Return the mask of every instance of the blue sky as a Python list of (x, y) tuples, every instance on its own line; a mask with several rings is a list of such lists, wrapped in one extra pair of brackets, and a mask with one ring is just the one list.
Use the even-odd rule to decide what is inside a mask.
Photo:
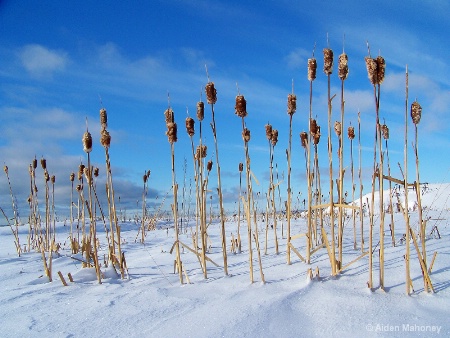
[[(368, 79), (364, 61), (369, 40), (372, 56), (380, 54), (386, 59), (386, 78), (381, 87), (380, 118), (390, 127), (389, 147), (393, 176), (400, 177), (397, 161), (403, 164), (405, 97), (405, 64), (409, 69), (409, 105), (416, 97), (423, 109), (422, 119), (418, 127), (421, 182), (450, 182), (449, 132), (450, 80), (448, 36), (450, 4), (446, 1), (409, 1), (405, 4), (391, 1), (262, 1), (257, 3), (249, 1), (136, 1), (113, 3), (106, 1), (7, 1), (0, 1), (0, 160), (9, 167), (14, 192), (21, 206), (22, 216), (27, 214), (26, 199), (29, 190), (28, 165), (34, 157), (47, 159), (49, 172), (56, 175), (56, 202), (62, 215), (66, 215), (70, 193), (69, 173), (77, 170), (80, 161), (86, 162), (81, 140), (87, 121), (94, 140), (93, 163), (100, 168), (99, 185), (104, 181), (104, 151), (99, 142), (99, 109), (103, 106), (108, 110), (108, 126), (112, 139), (110, 151), (115, 187), (123, 208), (133, 209), (142, 197), (142, 174), (151, 169), (149, 205), (159, 205), (171, 186), (171, 159), (163, 113), (168, 105), (168, 93), (178, 127), (179, 140), (175, 146), (177, 180), (182, 190), (186, 158), (186, 187), (193, 178), (190, 140), (183, 125), (188, 115), (195, 118), (196, 101), (206, 100), (203, 88), (207, 81), (205, 64), (218, 92), (218, 100), (215, 108), (223, 187), (228, 210), (234, 211), (239, 182), (238, 163), (244, 161), (241, 121), (234, 113), (235, 97), (238, 91), (246, 97), (248, 116), (245, 121), (252, 135), (249, 147), (252, 169), (260, 184), (253, 188), (263, 196), (268, 188), (269, 149), (263, 126), (269, 121), (279, 132), (279, 142), (275, 149), (275, 159), (281, 180), (287, 174), (286, 151), (288, 141), (289, 118), (286, 112), (286, 100), (293, 83), (297, 99), (297, 111), (293, 118), (292, 168), (294, 200), (306, 198), (304, 150), (300, 147), (299, 133), (307, 128), (309, 108), (309, 82), (307, 78), (307, 62), (314, 50), (318, 65), (317, 78), (313, 84), (313, 113), (322, 129), (322, 137), (319, 147), (323, 188), (328, 187), (326, 138), (327, 134), (327, 79), (323, 71), (322, 49), (328, 45), (335, 53), (335, 64), (331, 82), (334, 98), (332, 122), (340, 119), (340, 81), (337, 75), (337, 58), (344, 48), (349, 58), (349, 76), (345, 83), (345, 131), (350, 124), (357, 127), (357, 111), (361, 112), (364, 191), (368, 193), (373, 159), (373, 136), (375, 132), (375, 113), (373, 88)], [(215, 160), (210, 108), (206, 106), (203, 127), (204, 142), (208, 145), (208, 159)], [(0, 177), (0, 205), (7, 210), (10, 202), (6, 176)], [(345, 138), (344, 159), (346, 188), (351, 187), (349, 143)], [(413, 126), (409, 120), (410, 177), (416, 174), (412, 148)], [(210, 187), (213, 192), (217, 184), (214, 168), (210, 178)], [(354, 161), (358, 161), (358, 144), (354, 142)], [(333, 146), (336, 151), (339, 143), (333, 132)], [(198, 120), (194, 141), (198, 145)], [(281, 186), (282, 194), (286, 194), (285, 179)]]

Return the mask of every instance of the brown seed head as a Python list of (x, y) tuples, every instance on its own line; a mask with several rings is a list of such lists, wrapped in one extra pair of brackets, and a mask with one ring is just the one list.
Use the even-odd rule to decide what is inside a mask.
[(46, 167), (46, 160), (45, 158), (41, 158), (40, 162), (41, 164), (42, 169), (44, 169), (45, 171)]
[(411, 105), (411, 115), (413, 123), (416, 125), (420, 122), (422, 112), (422, 108), (420, 104), (416, 101), (414, 101)]
[(169, 108), (164, 111), (166, 126), (170, 123), (173, 123), (174, 121), (174, 113), (172, 109), (170, 108)]
[(332, 74), (333, 68), (333, 52), (331, 49), (327, 48), (325, 48), (324, 50), (323, 48), (324, 62), (324, 66), (323, 70), (326, 75), (328, 75)]
[(303, 148), (306, 148), (308, 143), (308, 136), (307, 132), (304, 131), (300, 133), (301, 144)]
[(339, 138), (341, 135), (341, 130), (342, 132), (341, 123), (339, 121), (335, 121), (334, 128), (336, 134)]
[(150, 178), (151, 172), (149, 169), (146, 174), (148, 178), (149, 176)]
[(378, 84), (378, 78), (377, 63), (376, 59), (371, 58), (369, 57), (365, 57), (366, 68), (368, 73), (368, 77), (371, 83), (374, 85)]
[(384, 123), (381, 127), (381, 129), (382, 135), (385, 140), (388, 140), (389, 138), (389, 129), (387, 125), (385, 124)]
[(319, 144), (321, 135), (320, 130), (320, 126), (317, 126), (317, 130), (316, 133), (313, 134), (313, 141), (314, 145), (315, 145)]
[(206, 97), (207, 95), (207, 100), (208, 104), (215, 104), (217, 100), (217, 92), (214, 86), (214, 83), (212, 82), (208, 82), (205, 87)]
[(384, 82), (385, 72), (385, 68), (386, 66), (384, 58), (382, 56), (378, 56), (376, 60), (377, 66), (377, 76), (378, 84), (382, 84), (383, 80)]
[(277, 129), (273, 129), (272, 131), (271, 142), (273, 146), (277, 146), (276, 145), (278, 141), (278, 131)]
[(243, 170), (243, 163), (239, 163), (239, 172), (242, 172)]
[(210, 172), (212, 168), (213, 164), (212, 160), (209, 160), (207, 164), (207, 168), (208, 172)]
[(316, 77), (317, 63), (315, 58), (312, 58), (308, 59), (308, 79), (309, 81), (313, 81)]
[(296, 95), (294, 94), (288, 94), (287, 109), (288, 114), (292, 116), (295, 113), (296, 109)]
[(167, 126), (168, 130), (167, 128), (166, 134), (168, 137), (168, 139), (169, 143), (174, 144), (172, 143), (177, 142), (177, 124), (173, 122), (174, 123), (168, 123)]
[(235, 110), (235, 114), (240, 117), (244, 119), (247, 115), (246, 106), (246, 101), (243, 95), (237, 95), (236, 97)]
[(197, 103), (197, 118), (200, 122), (201, 121), (204, 119), (204, 102), (200, 101), (198, 102)]
[(70, 181), (73, 182), (75, 178), (75, 174), (73, 171), (70, 175)]
[(82, 190), (82, 187), (79, 183), (76, 187), (76, 189), (78, 192)]
[(190, 117), (187, 117), (186, 120), (186, 129), (189, 136), (192, 137), (195, 133), (194, 125), (195, 123), (194, 119)]
[(271, 125), (270, 124), (266, 124), (265, 127), (266, 137), (270, 142), (272, 138), (272, 132), (273, 130)]
[(81, 173), (82, 174), (84, 170), (85, 166), (85, 165), (81, 163), (79, 166), (79, 173)]
[(355, 138), (355, 131), (353, 126), (349, 126), (348, 129), (348, 137), (351, 141), (352, 140)]
[(250, 130), (246, 128), (245, 127), (242, 133), (242, 137), (244, 141), (245, 142), (249, 142), (251, 137), (250, 136)]
[(48, 172), (46, 168), (44, 171), (44, 178), (47, 183), (50, 179), (49, 173)]
[(86, 153), (90, 153), (92, 150), (92, 137), (90, 133), (91, 132), (86, 131), (83, 135), (82, 141), (83, 143), (83, 149)]
[(5, 165), (3, 169), (4, 169), (5, 173), (8, 174), (8, 166)]
[(100, 110), (100, 117), (101, 127), (102, 129), (106, 129), (107, 127), (107, 113), (105, 109), (103, 108), (101, 109)]
[(94, 176), (94, 177), (98, 177), (99, 175), (99, 168), (97, 167), (95, 167), (93, 172)]
[(37, 160), (35, 157), (32, 162), (33, 168), (34, 169), (38, 168), (37, 167)]
[(343, 53), (339, 56), (338, 67), (338, 75), (341, 80), (346, 80), (349, 71), (348, 68), (348, 58), (347, 54)]
[(316, 120), (311, 118), (310, 121), (310, 131), (313, 136), (315, 133), (316, 135), (318, 126)]
[(144, 185), (146, 183), (148, 178), (146, 174), (143, 175), (143, 179)]
[(52, 184), (55, 184), (55, 179), (56, 181), (55, 175), (53, 175), (52, 174), (51, 179)]
[(89, 168), (85, 167), (84, 170), (84, 175), (89, 185), (91, 182), (92, 177), (91, 176), (91, 170), (90, 172)]
[(207, 155), (207, 146), (205, 145), (200, 145), (202, 146), (198, 146), (196, 150), (195, 159), (197, 160), (201, 158), (205, 158)]
[(101, 132), (101, 136), (100, 141), (103, 147), (108, 148), (110, 147), (111, 137), (109, 133), (106, 129), (103, 129)]

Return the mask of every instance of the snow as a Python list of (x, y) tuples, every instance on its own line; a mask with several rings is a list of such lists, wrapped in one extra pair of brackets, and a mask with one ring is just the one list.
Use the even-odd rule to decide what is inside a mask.
[[(17, 256), (10, 227), (0, 227), (0, 282), (3, 290), (0, 294), (1, 337), (275, 337), (351, 337), (450, 336), (450, 273), (449, 184), (430, 184), (422, 196), (424, 219), (429, 219), (427, 226), (427, 262), (438, 252), (430, 277), (435, 290), (433, 294), (425, 292), (420, 267), (415, 250), (411, 243), (411, 275), (414, 291), (410, 296), (406, 296), (404, 255), (406, 244), (400, 240), (405, 231), (404, 216), (400, 213), (394, 213), (397, 246), (393, 247), (389, 230), (390, 214), (386, 214), (385, 249), (385, 291), (378, 288), (378, 249), (374, 251), (373, 291), (368, 289), (368, 255), (353, 264), (336, 277), (332, 277), (327, 250), (323, 248), (312, 255), (309, 266), (291, 252), (292, 264), (286, 264), (286, 239), (281, 239), (281, 222), (278, 223), (280, 254), (275, 254), (273, 232), (269, 227), (267, 255), (264, 254), (265, 223), (259, 220), (259, 236), (265, 285), (261, 281), (255, 246), (253, 246), (254, 283), (250, 284), (246, 221), (241, 219), (242, 254), (228, 253), (228, 276), (224, 275), (220, 236), (220, 222), (214, 220), (208, 231), (212, 245), (208, 256), (219, 265), (207, 264), (208, 278), (204, 278), (198, 261), (194, 254), (185, 249), (180, 256), (191, 283), (181, 285), (177, 274), (173, 274), (175, 254), (169, 253), (174, 241), (174, 231), (169, 220), (159, 220), (157, 230), (147, 232), (144, 244), (135, 241), (139, 225), (132, 221), (122, 223), (123, 249), (128, 267), (128, 277), (122, 280), (112, 267), (102, 268), (103, 275), (102, 284), (98, 283), (94, 268), (81, 268), (81, 262), (72, 258), (68, 243), (69, 227), (62, 222), (57, 222), (57, 240), (63, 246), (53, 260), (53, 281), (49, 282), (44, 273), (41, 253), (31, 252)], [(351, 218), (346, 220), (343, 249), (344, 265), (361, 255), (359, 224), (359, 215), (357, 221), (357, 251), (353, 247), (353, 227)], [(305, 232), (306, 218), (292, 219), (291, 234)], [(185, 232), (179, 236), (181, 241), (192, 248), (191, 229), (195, 228), (195, 221), (191, 220)], [(101, 246), (99, 254), (102, 258), (107, 246), (103, 225), (96, 227)], [(228, 245), (233, 233), (236, 237), (237, 221), (231, 218), (226, 224)], [(304, 237), (292, 241), (301, 254), (305, 255)], [(378, 243), (379, 217), (376, 213), (374, 231), (374, 245)], [(25, 243), (28, 227), (20, 226), (19, 233), (21, 244)], [(417, 227), (417, 211), (410, 211), (412, 229)], [(367, 213), (364, 219), (366, 248), (367, 248), (369, 218)], [(441, 238), (429, 234), (434, 226), (438, 227)], [(62, 273), (68, 284), (64, 287), (57, 273)], [(416, 201), (414, 191), (409, 191), (409, 201)], [(314, 272), (313, 280), (308, 275), (309, 267)], [(320, 272), (320, 278), (315, 276), (316, 266)], [(68, 273), (73, 276), (73, 282), (69, 282)], [(371, 200), (370, 194), (362, 200)], [(286, 220), (283, 229), (286, 236)]]

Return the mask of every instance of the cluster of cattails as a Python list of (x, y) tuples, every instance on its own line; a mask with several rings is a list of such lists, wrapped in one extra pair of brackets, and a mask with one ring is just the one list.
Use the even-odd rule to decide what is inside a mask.
[(244, 119), (247, 115), (246, 106), (246, 101), (243, 95), (237, 95), (236, 97), (235, 110), (235, 114), (240, 117)]
[(324, 60), (324, 65), (323, 70), (326, 75), (331, 75), (333, 70), (333, 52), (332, 50), (328, 48), (324, 48), (323, 50)]
[(316, 77), (317, 63), (315, 58), (312, 58), (308, 59), (308, 80), (310, 81), (314, 81)]
[(348, 136), (349, 140), (353, 140), (355, 137), (355, 130), (353, 126), (349, 126), (348, 129)]
[(385, 68), (386, 66), (384, 58), (381, 56), (376, 57), (378, 58), (365, 57), (366, 68), (368, 73), (368, 77), (370, 81), (373, 85), (381, 84), (384, 80), (385, 74)]
[(207, 146), (205, 145), (199, 145), (196, 150), (195, 159), (198, 160), (207, 156)]
[(420, 122), (422, 112), (422, 108), (420, 104), (416, 101), (414, 101), (411, 105), (411, 115), (413, 123), (416, 125)]
[(265, 124), (266, 137), (270, 143), (275, 147), (278, 141), (278, 130), (272, 128), (272, 125), (268, 124), (266, 126)]
[(208, 104), (215, 104), (217, 101), (217, 92), (214, 86), (214, 83), (212, 82), (208, 82), (205, 87), (206, 97), (207, 95), (207, 100)]
[(343, 53), (339, 56), (338, 63), (338, 75), (341, 80), (343, 80), (343, 81), (347, 79), (349, 70), (348, 67), (348, 58), (347, 54)]
[(168, 138), (169, 143), (173, 144), (173, 143), (177, 142), (177, 125), (174, 121), (174, 114), (173, 109), (169, 108), (164, 112), (166, 124), (167, 129), (166, 134)]
[(296, 112), (296, 95), (294, 94), (288, 94), (287, 109), (288, 114), (291, 116)]
[(385, 124), (384, 123), (381, 127), (381, 132), (384, 139), (387, 140), (389, 139), (389, 129), (387, 125)]
[(272, 138), (272, 132), (273, 130), (272, 125), (268, 124), (266, 124), (265, 127), (266, 135), (266, 137), (270, 142)]
[(317, 121), (316, 120), (311, 118), (310, 121), (310, 130), (314, 145), (317, 145), (320, 141), (321, 134), (320, 131), (320, 126), (317, 125)]
[(186, 129), (189, 136), (192, 137), (195, 133), (194, 125), (195, 123), (194, 119), (190, 117), (187, 117), (186, 120)]

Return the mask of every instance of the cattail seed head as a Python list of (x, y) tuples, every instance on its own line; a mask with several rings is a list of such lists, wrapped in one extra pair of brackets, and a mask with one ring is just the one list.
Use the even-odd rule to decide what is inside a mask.
[(377, 63), (376, 59), (371, 58), (369, 57), (365, 57), (366, 68), (368, 73), (368, 77), (371, 83), (374, 85), (378, 84), (378, 78)]
[(250, 130), (246, 128), (245, 127), (242, 133), (242, 137), (244, 141), (245, 142), (249, 142), (251, 137), (250, 136)]
[(47, 183), (50, 179), (49, 173), (48, 173), (47, 169), (44, 169), (44, 178)]
[(79, 166), (79, 173), (81, 173), (82, 174), (84, 170), (85, 166), (85, 165), (81, 163)]
[(235, 110), (235, 114), (240, 117), (244, 119), (247, 115), (246, 106), (246, 101), (243, 95), (237, 95), (236, 97)]
[(75, 178), (75, 174), (73, 171), (70, 175), (70, 181), (73, 182)]
[(102, 129), (106, 129), (107, 127), (107, 113), (105, 109), (103, 108), (101, 109), (100, 110), (100, 117), (101, 127)]
[(146, 174), (143, 175), (143, 179), (144, 185), (146, 183), (148, 178)]
[(310, 81), (314, 81), (316, 77), (317, 63), (315, 58), (312, 58), (308, 59), (308, 80)]
[(8, 174), (8, 166), (5, 165), (4, 168), (3, 168), (5, 173)]
[(171, 108), (167, 108), (164, 113), (165, 117), (166, 127), (169, 123), (173, 123), (174, 121), (174, 113), (172, 109)]
[(51, 179), (52, 184), (55, 184), (55, 179), (56, 181), (55, 175), (53, 175), (52, 174)]
[(342, 124), (338, 121), (335, 121), (334, 125), (334, 129), (337, 136), (340, 137), (341, 135), (342, 130), (341, 125)]
[(194, 126), (195, 122), (193, 118), (189, 117), (187, 117), (186, 120), (186, 129), (189, 136), (192, 137), (195, 133)]
[(388, 140), (389, 138), (389, 129), (387, 125), (385, 124), (384, 123), (381, 127), (381, 129), (382, 135), (385, 140)]
[(378, 84), (382, 84), (383, 80), (384, 82), (385, 72), (385, 68), (386, 66), (384, 58), (382, 56), (378, 56), (376, 60), (377, 66), (377, 76)]
[(149, 169), (146, 174), (148, 178), (150, 177), (151, 173), (151, 172)]
[(273, 146), (277, 146), (276, 145), (278, 141), (278, 131), (277, 129), (273, 129), (272, 131), (271, 142)]
[(316, 120), (311, 118), (310, 121), (310, 131), (312, 135), (316, 134), (317, 133), (317, 129), (318, 127), (317, 122)]
[(295, 113), (296, 109), (296, 95), (294, 94), (288, 94), (287, 109), (288, 114), (292, 116)]
[(212, 168), (213, 164), (212, 160), (209, 160), (207, 164), (207, 168), (208, 172), (210, 172)]
[(313, 134), (313, 141), (314, 145), (318, 145), (319, 144), (321, 135), (320, 130), (320, 126), (317, 126), (317, 130), (316, 133)]
[(239, 163), (239, 172), (242, 172), (243, 170), (243, 163), (241, 163), (243, 162)]
[(94, 177), (98, 177), (99, 175), (99, 168), (97, 167), (95, 167), (93, 172), (94, 176)]
[(301, 144), (303, 148), (306, 148), (308, 144), (308, 133), (304, 131), (300, 133)]
[(416, 101), (414, 101), (411, 105), (411, 115), (413, 123), (416, 125), (420, 122), (422, 112), (422, 108), (420, 104)]
[(78, 192), (82, 190), (82, 187), (79, 183), (76, 187), (76, 189)]
[(177, 124), (173, 122), (171, 122), (167, 124), (167, 128), (166, 134), (168, 137), (168, 139), (169, 143), (174, 144), (172, 143), (177, 142)]
[(103, 147), (108, 148), (110, 147), (111, 137), (109, 133), (106, 129), (103, 129), (101, 132), (101, 136), (100, 141)]
[(217, 100), (217, 92), (214, 86), (214, 83), (212, 82), (208, 82), (205, 87), (206, 97), (207, 95), (207, 100), (208, 104), (215, 104)]
[(200, 101), (198, 102), (197, 103), (197, 118), (200, 122), (201, 121), (204, 119), (204, 102)]
[(35, 157), (32, 162), (33, 169), (36, 169), (37, 167), (37, 160)]
[(348, 137), (351, 141), (352, 140), (355, 138), (355, 130), (353, 126), (349, 126), (348, 129)]
[(90, 153), (92, 150), (92, 137), (89, 131), (86, 131), (83, 135), (82, 141), (83, 143), (83, 149), (86, 153)]
[(266, 137), (270, 142), (272, 138), (272, 132), (273, 130), (271, 125), (270, 124), (266, 124), (265, 127)]
[(88, 184), (92, 183), (91, 182), (92, 177), (91, 176), (91, 170), (90, 172), (89, 168), (85, 167), (84, 170), (84, 175)]
[(339, 56), (338, 67), (338, 75), (341, 80), (346, 80), (349, 71), (348, 68), (348, 58), (347, 54), (343, 53)]
[(45, 158), (41, 158), (40, 162), (41, 164), (42, 169), (44, 169), (45, 171), (46, 167), (46, 160)]
[(324, 66), (323, 70), (326, 75), (328, 75), (332, 74), (333, 68), (333, 52), (332, 50), (328, 48), (324, 48), (323, 50), (324, 60)]
[(205, 158), (207, 155), (207, 146), (205, 145), (200, 145), (202, 146), (198, 146), (196, 150), (195, 159), (198, 160), (201, 158)]

